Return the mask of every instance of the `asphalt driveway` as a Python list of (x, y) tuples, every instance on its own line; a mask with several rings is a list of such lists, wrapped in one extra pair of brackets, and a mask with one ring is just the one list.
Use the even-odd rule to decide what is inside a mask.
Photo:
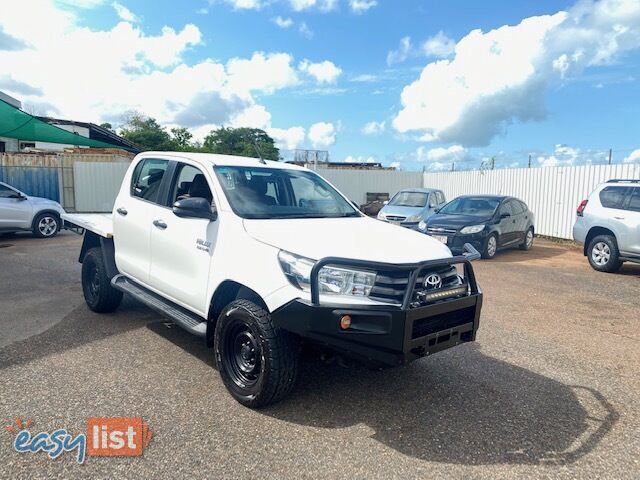
[(90, 416), (142, 416), (149, 424), (154, 438), (142, 458), (90, 458), (79, 466), (71, 453), (51, 461), (43, 452), (19, 454), (12, 449), (13, 433), (0, 432), (0, 465), (6, 478), (405, 478), (640, 478), (640, 266), (626, 265), (618, 275), (593, 272), (577, 249), (540, 240), (531, 252), (512, 251), (476, 264), (478, 279), (486, 295), (478, 342), (443, 352), (400, 369), (375, 372), (356, 367), (347, 369), (310, 360), (304, 362), (295, 394), (282, 403), (260, 411), (245, 410), (227, 394), (212, 364), (211, 351), (190, 335), (141, 306), (126, 300), (115, 314), (97, 315), (83, 304), (77, 260), (81, 239), (70, 232), (48, 241), (22, 236), (0, 239), (0, 416), (7, 426), (17, 417), (33, 419), (33, 432), (66, 428), (69, 432), (82, 433)]

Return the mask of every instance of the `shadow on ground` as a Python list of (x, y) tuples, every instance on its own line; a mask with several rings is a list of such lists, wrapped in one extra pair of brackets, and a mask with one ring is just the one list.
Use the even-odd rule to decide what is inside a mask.
[[(125, 297), (122, 305), (116, 312), (109, 314), (98, 314), (90, 311), (84, 304), (76, 308), (57, 324), (44, 332), (14, 343), (0, 349), (0, 369), (16, 365), (23, 365), (35, 360), (78, 347), (107, 337), (142, 327), (152, 321), (158, 321), (158, 317), (152, 311)], [(136, 315), (122, 315), (123, 310), (140, 312)]]
[(567, 249), (560, 246), (554, 246), (546, 244), (536, 244), (535, 241), (532, 249), (528, 251), (522, 251), (517, 248), (513, 248), (499, 251), (494, 258), (489, 261), (499, 263), (512, 263), (525, 262), (535, 260), (550, 259), (567, 253)]
[[(286, 422), (320, 428), (339, 429), (363, 425), (373, 430), (372, 438), (406, 455), (429, 461), (471, 465), (507, 463), (514, 464), (570, 464), (591, 451), (611, 429), (620, 416), (602, 395), (592, 388), (568, 385), (483, 354), (476, 343), (418, 361), (405, 367), (378, 372), (355, 366), (348, 368), (308, 361), (302, 362), (296, 387), (291, 397), (260, 412)], [(157, 322), (147, 327), (207, 364), (213, 365), (212, 351), (204, 346), (203, 342), (178, 328), (168, 329)]]

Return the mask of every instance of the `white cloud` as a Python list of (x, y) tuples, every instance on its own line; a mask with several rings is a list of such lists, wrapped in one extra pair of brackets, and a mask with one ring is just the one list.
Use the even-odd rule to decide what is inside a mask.
[(337, 131), (336, 127), (334, 124), (327, 122), (319, 122), (314, 124), (309, 128), (308, 137), (311, 143), (314, 148), (328, 148), (335, 144)]
[(416, 154), (416, 160), (421, 161), (434, 163), (443, 163), (460, 162), (465, 161), (468, 157), (468, 153), (466, 149), (460, 145), (453, 145), (449, 147), (439, 147), (431, 149), (427, 149), (424, 147), (418, 147)]
[(380, 122), (372, 121), (367, 123), (362, 127), (361, 132), (366, 135), (378, 135), (384, 132), (386, 126), (384, 121)]
[(298, 29), (300, 34), (306, 38), (309, 39), (313, 38), (314, 34), (313, 32), (303, 20), (301, 23), (300, 21), (299, 27)]
[(289, 0), (289, 3), (292, 9), (298, 12), (306, 10), (313, 8), (316, 8), (323, 12), (327, 12), (335, 10), (338, 4), (338, 0)]
[(292, 150), (299, 148), (304, 143), (305, 137), (305, 129), (302, 127), (296, 126), (298, 127), (291, 127), (287, 129), (275, 128), (271, 128), (267, 129), (267, 133), (274, 139), (277, 147), (281, 149)]
[(534, 154), (535, 159), (539, 165), (544, 167), (563, 166), (570, 166), (580, 164), (584, 164), (603, 163), (607, 161), (608, 157), (608, 152), (602, 151), (584, 150), (564, 144), (556, 144), (552, 154)]
[(378, 4), (377, 0), (349, 0), (349, 5), (352, 11), (358, 14), (363, 13), (374, 7)]
[(624, 163), (640, 163), (640, 149), (636, 149), (632, 153), (623, 159)]
[[(506, 26), (484, 33), (478, 29), (473, 31), (456, 43), (454, 59), (437, 61), (426, 65), (418, 79), (404, 88), (401, 97), (402, 107), (392, 123), (399, 132), (420, 132), (425, 139), (459, 143), (466, 146), (486, 145), (514, 121), (530, 121), (543, 119), (546, 114), (544, 103), (546, 91), (549, 85), (564, 78), (578, 75), (587, 67), (612, 63), (624, 52), (640, 47), (640, 3), (636, 0), (581, 0), (567, 12), (527, 18), (516, 26)], [(402, 58), (403, 47), (391, 59)]]
[(299, 69), (314, 78), (319, 83), (327, 83), (331, 84), (335, 83), (343, 71), (331, 61), (325, 61), (316, 63), (312, 63), (306, 59), (300, 62)]
[(393, 168), (397, 170), (401, 170), (401, 163), (397, 161), (396, 161), (389, 163), (389, 167)]
[(123, 5), (118, 2), (113, 2), (112, 5), (120, 19), (127, 22), (134, 23), (138, 22), (138, 17), (134, 14), (127, 8)]
[(273, 23), (275, 23), (279, 28), (286, 29), (290, 28), (294, 23), (294, 21), (290, 18), (284, 18), (280, 16), (277, 16), (272, 19)]
[(368, 83), (375, 82), (379, 80), (379, 76), (372, 74), (361, 74), (355, 76), (350, 79), (351, 82), (364, 83)]
[[(202, 43), (200, 29), (191, 24), (176, 28), (165, 27), (155, 33), (129, 22), (122, 22), (96, 30), (83, 26), (74, 9), (62, 8), (53, 0), (34, 0), (27, 2), (16, 0), (5, 3), (0, 20), (0, 30), (18, 42), (28, 42), (28, 47), (20, 50), (0, 50), (0, 64), (11, 65), (11, 76), (0, 74), (0, 83), (20, 96), (25, 105), (32, 105), (40, 111), (54, 112), (64, 118), (97, 122), (108, 121), (116, 125), (122, 121), (124, 111), (137, 110), (167, 126), (184, 125), (190, 128), (196, 138), (201, 139), (212, 129), (222, 125), (255, 127), (269, 129), (273, 126), (270, 113), (256, 98), (299, 84), (300, 73), (292, 56), (281, 52), (257, 52), (248, 58), (233, 58), (225, 62), (207, 59), (187, 64), (184, 53)], [(290, 145), (300, 136), (300, 130), (287, 128)], [(69, 51), (83, 59), (80, 63), (68, 63)], [(322, 143), (324, 137), (317, 135), (315, 140)]]
[(391, 65), (405, 61), (411, 54), (412, 48), (413, 48), (410, 36), (404, 36), (400, 41), (398, 49), (394, 50), (388, 52), (387, 57), (387, 64)]
[(440, 31), (437, 34), (427, 39), (422, 45), (422, 49), (425, 55), (437, 58), (446, 58), (452, 55), (455, 50), (455, 41), (447, 36), (444, 32)]
[(260, 0), (225, 0), (230, 4), (236, 9), (241, 10), (257, 10), (263, 7), (263, 2)]

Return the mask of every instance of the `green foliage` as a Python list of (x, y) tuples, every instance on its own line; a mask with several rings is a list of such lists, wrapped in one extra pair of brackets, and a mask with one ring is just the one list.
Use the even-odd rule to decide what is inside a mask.
[(163, 127), (159, 125), (155, 119), (145, 116), (137, 112), (133, 112), (128, 115), (128, 119), (125, 125), (121, 130), (120, 135), (124, 138), (136, 144), (143, 150), (148, 150), (165, 151), (173, 149), (173, 143), (169, 135)]
[(205, 138), (203, 144), (203, 151), (214, 153), (243, 156), (252, 157), (258, 157), (256, 145), (264, 159), (279, 161), (279, 150), (275, 146), (274, 141), (267, 133), (260, 129), (250, 128), (227, 128), (223, 127), (216, 130), (212, 130)]
[(212, 131), (205, 137), (204, 142), (194, 141), (192, 133), (186, 127), (174, 127), (168, 132), (154, 119), (137, 112), (128, 112), (125, 124), (120, 131), (121, 136), (137, 145), (143, 150), (166, 151), (186, 151), (225, 154), (252, 157), (258, 157), (257, 146), (263, 158), (270, 160), (279, 160), (279, 151), (271, 137), (264, 130), (252, 128), (232, 128), (222, 127)]
[(100, 124), (99, 126), (108, 130), (113, 131), (115, 131), (114, 130), (111, 123), (107, 122)]
[(182, 127), (171, 128), (171, 140), (174, 146), (174, 149), (180, 151), (188, 151), (192, 150), (194, 146), (191, 141), (193, 136), (186, 127)]

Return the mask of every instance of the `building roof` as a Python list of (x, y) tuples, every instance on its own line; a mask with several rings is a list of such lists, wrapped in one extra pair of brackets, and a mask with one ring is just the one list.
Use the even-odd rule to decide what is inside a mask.
[(90, 138), (117, 146), (134, 153), (139, 153), (142, 149), (132, 142), (103, 127), (93, 123), (55, 118), (51, 117), (38, 116), (37, 118), (47, 123), (55, 125), (69, 125), (87, 128), (90, 133), (89, 139)]

